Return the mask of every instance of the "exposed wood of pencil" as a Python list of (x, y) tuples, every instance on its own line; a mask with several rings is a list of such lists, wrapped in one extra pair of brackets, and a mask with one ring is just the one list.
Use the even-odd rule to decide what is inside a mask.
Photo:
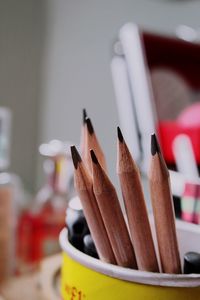
[(85, 151), (86, 135), (87, 127), (86, 129), (86, 124), (87, 114), (86, 109), (83, 109), (82, 114), (83, 114), (83, 118), (82, 123), (81, 132), (80, 145), (81, 153), (82, 157), (85, 157), (84, 151)]
[(158, 245), (162, 269), (163, 273), (172, 273), (176, 274), (181, 273), (181, 268), (179, 252), (175, 224), (175, 217), (169, 180), (169, 173), (166, 165), (161, 153), (159, 145), (156, 138), (154, 133), (151, 140), (151, 150), (152, 154), (150, 170), (149, 174), (149, 178), (151, 197), (152, 204), (155, 222)]
[(86, 126), (85, 145), (84, 155), (83, 160), (85, 163), (89, 171), (92, 173), (92, 164), (90, 154), (90, 150), (92, 149), (95, 151), (96, 155), (97, 156), (100, 163), (105, 170), (107, 170), (105, 157), (102, 149), (96, 135), (90, 118), (87, 118), (86, 121)]
[(116, 260), (104, 225), (96, 199), (93, 192), (92, 179), (84, 165), (78, 152), (75, 146), (72, 146), (71, 149), (72, 157), (74, 165), (74, 171), (75, 187), (81, 201), (86, 219), (92, 236), (98, 253), (101, 260), (109, 263), (116, 264)]
[(159, 272), (159, 269), (157, 260), (152, 236), (149, 221), (144, 197), (141, 182), (139, 170), (132, 157), (120, 131), (118, 126), (118, 151), (117, 168), (117, 172), (119, 176), (123, 198), (125, 203), (126, 212), (127, 214), (131, 238), (134, 246), (138, 268), (140, 270), (155, 272)]
[(92, 163), (93, 169), (93, 185), (94, 193), (98, 203), (100, 210), (111, 244), (113, 250), (117, 261), (117, 264), (124, 267), (137, 268), (137, 265), (135, 257), (134, 251), (123, 216), (117, 196), (115, 189), (102, 167), (101, 167), (93, 150), (91, 150)]

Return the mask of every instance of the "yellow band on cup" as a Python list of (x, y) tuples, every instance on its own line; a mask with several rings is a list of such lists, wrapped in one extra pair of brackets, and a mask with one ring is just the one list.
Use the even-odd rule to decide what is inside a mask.
[[(68, 241), (67, 229), (63, 229), (60, 235), (60, 244), (63, 251), (63, 260), (61, 274), (61, 294), (63, 300), (145, 300), (175, 300), (179, 299), (184, 300), (200, 300), (200, 274), (191, 274), (187, 275), (181, 274), (177, 275), (173, 274), (154, 273), (135, 270), (112, 265), (93, 258), (75, 249)], [(185, 252), (192, 251), (199, 252), (200, 246), (200, 227), (196, 225), (178, 221), (176, 223), (181, 258)], [(152, 228), (153, 233), (155, 233), (153, 226)]]
[[(173, 274), (154, 273), (135, 270), (120, 267), (105, 263), (99, 260), (93, 258), (81, 252), (73, 247), (68, 241), (67, 229), (63, 229), (60, 235), (60, 244), (63, 251), (63, 260), (61, 274), (61, 294), (63, 300), (129, 300), (133, 299), (140, 300), (175, 300), (179, 299), (184, 300), (200, 300), (200, 274), (191, 274), (187, 275), (181, 274), (177, 275)], [(177, 231), (181, 257), (189, 250), (199, 252), (200, 246), (200, 227), (196, 225), (190, 224), (183, 222), (177, 222)]]
[(65, 253), (63, 253), (63, 259), (61, 279), (61, 294), (63, 300), (129, 300), (133, 299), (142, 300), (146, 299), (151, 300), (175, 300), (179, 299), (184, 300), (200, 300), (200, 287), (191, 288), (173, 287), (163, 287), (140, 284), (121, 280), (99, 273), (84, 266), (72, 259)]

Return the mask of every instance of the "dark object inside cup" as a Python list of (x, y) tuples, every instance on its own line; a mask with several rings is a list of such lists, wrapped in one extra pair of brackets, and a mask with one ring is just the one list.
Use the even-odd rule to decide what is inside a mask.
[(76, 248), (81, 251), (83, 251), (83, 239), (85, 235), (89, 234), (89, 229), (85, 218), (82, 210), (78, 210), (68, 207), (67, 212), (66, 220), (66, 224), (68, 229), (68, 238), (70, 243)]
[(192, 252), (187, 252), (184, 256), (184, 274), (189, 274), (193, 273), (200, 274), (200, 253)]
[(83, 250), (85, 254), (87, 254), (95, 258), (99, 258), (97, 252), (95, 245), (92, 238), (90, 234), (86, 234), (88, 235), (85, 235), (83, 240), (84, 248)]

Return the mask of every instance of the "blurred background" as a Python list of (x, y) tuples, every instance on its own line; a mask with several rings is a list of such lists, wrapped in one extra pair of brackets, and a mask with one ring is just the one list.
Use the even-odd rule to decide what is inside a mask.
[(42, 172), (37, 149), (40, 143), (55, 138), (63, 140), (69, 140), (77, 144), (79, 143), (82, 108), (86, 108), (89, 114), (94, 121), (94, 125), (107, 158), (111, 177), (116, 183), (115, 168), (116, 125), (119, 125), (110, 69), (113, 45), (121, 26), (130, 21), (134, 22), (149, 30), (173, 35), (177, 26), (182, 23), (197, 29), (199, 25), (199, 1), (142, 0), (106, 1), (87, 1), (49, 0), (39, 1), (31, 0), (7, 1), (0, 0), (0, 105), (11, 108), (13, 119), (11, 147), (11, 169), (21, 177), (27, 189), (33, 193), (41, 184)]
[[(74, 208), (66, 205), (75, 194), (73, 184), (73, 169), (68, 146), (74, 144), (79, 147), (81, 138), (83, 113), (84, 107), (92, 121), (107, 161), (109, 176), (119, 192), (119, 184), (116, 172), (116, 146), (117, 136), (116, 127), (120, 125), (132, 153), (141, 171), (145, 190), (147, 196), (146, 182), (150, 151), (149, 138), (152, 132), (157, 132), (166, 162), (170, 170), (176, 217), (191, 223), (200, 224), (200, 185), (199, 176), (200, 154), (200, 101), (200, 25), (199, 20), (200, 2), (183, 0), (103, 0), (99, 1), (45, 0), (0, 0), (0, 224), (5, 224), (0, 229), (0, 282), (11, 275), (22, 275), (35, 271), (36, 265), (46, 256), (59, 252), (58, 237), (60, 230), (67, 224), (68, 229), (73, 228), (72, 224), (65, 217), (68, 208), (74, 217)], [(85, 233), (89, 233), (83, 213), (79, 217), (84, 224)], [(188, 198), (192, 198), (189, 209), (185, 202)], [(72, 231), (72, 240), (77, 233)], [(26, 296), (18, 296), (23, 300)], [(11, 296), (5, 299), (15, 299)]]

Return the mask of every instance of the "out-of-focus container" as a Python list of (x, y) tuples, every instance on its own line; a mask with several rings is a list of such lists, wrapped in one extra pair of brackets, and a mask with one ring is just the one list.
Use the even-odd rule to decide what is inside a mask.
[(10, 274), (11, 276), (14, 272), (15, 266), (15, 237), (16, 221), (14, 208), (13, 185), (12, 187), (11, 177), (6, 173), (1, 173), (0, 176), (0, 282), (7, 278)]
[(13, 274), (15, 269), (15, 246), (16, 242), (15, 238), (16, 228), (16, 221), (17, 216), (15, 204), (14, 186), (12, 176), (11, 174), (5, 172), (10, 164), (10, 144), (11, 122), (11, 112), (8, 108), (4, 107), (0, 107), (0, 282), (7, 278), (8, 276)]
[(71, 160), (71, 156), (67, 155), (66, 145), (60, 141), (55, 140), (47, 144), (42, 144), (39, 149), (40, 153), (45, 157), (44, 166), (44, 170), (46, 177), (46, 182), (38, 192), (36, 195), (30, 208), (21, 215), (19, 226), (19, 245), (18, 249), (19, 257), (19, 268), (20, 272), (26, 271), (30, 269), (35, 268), (43, 257), (57, 253), (60, 251), (58, 240), (59, 233), (65, 224), (65, 215), (70, 193), (70, 186), (72, 183)]

